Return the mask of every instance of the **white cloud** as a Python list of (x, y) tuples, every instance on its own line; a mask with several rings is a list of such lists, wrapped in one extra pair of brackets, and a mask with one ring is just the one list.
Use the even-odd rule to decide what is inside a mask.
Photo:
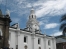
[[(8, 0), (7, 2), (7, 6), (12, 8), (10, 10), (18, 14), (18, 15), (22, 15), (28, 13), (28, 10), (26, 10), (33, 6), (36, 8), (36, 14), (38, 18), (42, 17), (46, 15), (51, 15), (49, 16), (56, 15), (61, 15), (65, 13), (66, 13), (66, 0), (41, 0), (33, 1), (33, 2), (30, 0), (15, 0), (17, 1), (13, 0)], [(3, 0), (2, 5), (3, 4), (5, 3), (5, 0)], [(36, 7), (39, 6), (38, 8)], [(2, 0), (0, 0), (1, 2)], [(30, 2), (29, 3), (29, 1), (30, 1)], [(23, 11), (24, 11), (24, 12), (23, 13)]]
[(44, 29), (49, 29), (57, 27), (59, 24), (55, 23), (49, 23), (51, 24), (46, 24)]
[(41, 17), (47, 15), (47, 14), (51, 16), (54, 15), (61, 15), (65, 13), (66, 11), (66, 0), (57, 0), (53, 1), (55, 0), (50, 0), (49, 2), (49, 0), (45, 2), (41, 5), (40, 11), (38, 8), (36, 12), (37, 17)]
[(56, 32), (53, 34), (50, 35), (52, 36), (57, 36), (62, 35), (62, 32), (58, 32), (60, 31)]

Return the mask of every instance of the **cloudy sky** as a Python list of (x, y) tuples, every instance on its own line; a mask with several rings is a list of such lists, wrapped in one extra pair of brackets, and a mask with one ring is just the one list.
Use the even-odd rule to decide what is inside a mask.
[(12, 20), (11, 25), (15, 23), (19, 23), (20, 24), (20, 28), (22, 28), (22, 29), (26, 27), (26, 23), (29, 17), (30, 11), (33, 5), (34, 10), (35, 8), (35, 13), (37, 17), (38, 22), (39, 20), (40, 28), (43, 34), (45, 33), (45, 34), (49, 35), (53, 35), (58, 36), (56, 35), (61, 35), (62, 33), (63, 32), (59, 31), (60, 23), (61, 25), (60, 20), (61, 16), (66, 13), (66, 0), (0, 0), (0, 8), (2, 11), (4, 15), (6, 12), (5, 13), (6, 9), (10, 10), (10, 14), (11, 20)]

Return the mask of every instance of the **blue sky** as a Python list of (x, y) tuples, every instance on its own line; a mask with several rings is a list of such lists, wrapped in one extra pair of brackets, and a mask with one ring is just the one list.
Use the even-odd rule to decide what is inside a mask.
[[(41, 30), (43, 34), (44, 34), (44, 33), (48, 35), (53, 35), (51, 36), (55, 35), (53, 36), (61, 35), (62, 33), (63, 32), (59, 31), (60, 23), (61, 25), (60, 20), (61, 16), (66, 13), (66, 0), (7, 0), (7, 6), (6, 4), (6, 0), (0, 0), (0, 9), (2, 10), (3, 14), (7, 13), (5, 12), (7, 8), (10, 12), (10, 16), (12, 21), (11, 24), (11, 25), (15, 23), (19, 23), (20, 27), (21, 29), (22, 27), (22, 29), (26, 27), (26, 23), (29, 17), (30, 11), (33, 5), (34, 10), (35, 8), (35, 13), (37, 17), (38, 22), (39, 20), (40, 28)], [(6, 5), (6, 6), (5, 7), (5, 5)]]

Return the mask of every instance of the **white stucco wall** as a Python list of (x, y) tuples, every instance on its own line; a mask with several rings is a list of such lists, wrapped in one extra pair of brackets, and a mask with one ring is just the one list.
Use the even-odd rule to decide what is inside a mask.
[(14, 31), (13, 33), (11, 30), (10, 34), (11, 32), (10, 36), (12, 37), (9, 38), (12, 38), (8, 41), (10, 41), (10, 48), (12, 48), (16, 49), (16, 41), (15, 43), (16, 39), (16, 35)]
[[(19, 38), (19, 45), (18, 43), (19, 49), (25, 49), (24, 46), (27, 45), (27, 49), (32, 49), (32, 48), (31, 44), (32, 46), (31, 35), (30, 34), (26, 34), (23, 32), (21, 32)], [(24, 36), (27, 36), (27, 43), (24, 43)]]

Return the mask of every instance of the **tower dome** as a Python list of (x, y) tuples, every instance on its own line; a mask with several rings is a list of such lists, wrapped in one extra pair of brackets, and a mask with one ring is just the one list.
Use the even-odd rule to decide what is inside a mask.
[(37, 33), (40, 33), (39, 24), (36, 18), (35, 11), (33, 7), (30, 12), (29, 19), (27, 23), (27, 27), (29, 31)]

